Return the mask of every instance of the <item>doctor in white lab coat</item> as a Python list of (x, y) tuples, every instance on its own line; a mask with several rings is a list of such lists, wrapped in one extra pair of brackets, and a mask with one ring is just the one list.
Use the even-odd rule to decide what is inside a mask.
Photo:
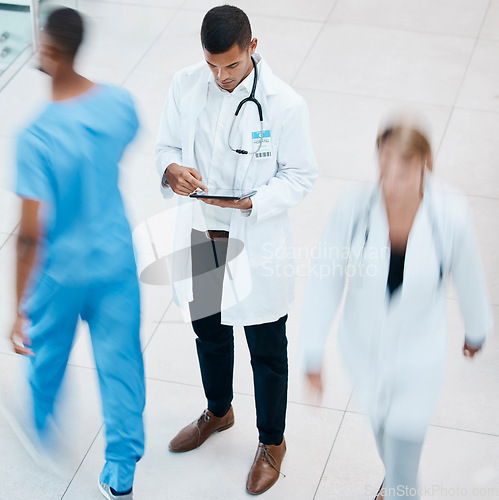
[[(298, 204), (311, 189), (317, 176), (317, 168), (311, 144), (307, 106), (301, 96), (274, 75), (260, 55), (255, 53), (257, 40), (252, 38), (249, 20), (240, 9), (226, 5), (209, 10), (204, 19), (200, 33), (206, 61), (180, 71), (175, 75), (164, 106), (156, 147), (157, 167), (165, 197), (178, 196), (171, 266), (174, 300), (191, 319), (195, 333), (199, 359), (208, 408), (197, 422), (186, 427), (170, 443), (170, 451), (187, 451), (201, 445), (212, 432), (230, 427), (234, 421), (232, 407), (233, 325), (244, 325), (252, 362), (260, 443), (255, 463), (248, 479), (248, 493), (261, 493), (277, 480), (285, 445), (283, 437), (287, 392), (287, 364), (285, 322), (293, 301), (294, 277), (292, 253), (292, 236), (287, 210)], [(202, 201), (187, 196), (196, 189), (211, 190), (215, 188), (230, 188), (256, 191), (253, 197), (238, 201)], [(256, 83), (255, 96), (262, 108), (263, 120), (261, 124), (256, 102), (245, 102), (236, 118), (235, 113), (239, 103), (250, 96)], [(254, 468), (265, 467), (263, 472)]]
[(446, 280), (451, 277), (457, 292), (466, 330), (464, 354), (472, 357), (481, 347), (492, 324), (491, 313), (481, 265), (465, 200), (436, 182), (431, 173), (432, 163), (430, 144), (419, 128), (400, 122), (381, 131), (378, 140), (380, 178), (378, 186), (363, 188), (342, 197), (326, 228), (316, 257), (311, 267), (304, 301), (300, 341), (309, 382), (322, 391), (321, 362), (326, 338), (346, 288), (344, 307), (338, 334), (338, 343), (346, 366), (353, 380), (359, 400), (370, 418), (379, 452), (385, 466), (386, 476), (377, 498), (406, 496), (418, 499), (417, 474), (422, 444), (436, 405), (443, 379), (446, 349)]

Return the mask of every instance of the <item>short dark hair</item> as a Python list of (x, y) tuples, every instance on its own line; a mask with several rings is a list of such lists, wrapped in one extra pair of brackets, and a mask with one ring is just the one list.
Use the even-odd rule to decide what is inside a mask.
[(220, 54), (228, 51), (236, 43), (242, 51), (249, 47), (252, 37), (250, 21), (245, 13), (237, 7), (229, 5), (224, 5), (213, 8), (207, 12), (203, 20), (201, 30), (201, 42), (204, 49), (213, 54)]
[(82, 16), (76, 11), (70, 8), (60, 8), (55, 10), (50, 14), (44, 27), (44, 30), (52, 40), (69, 59), (74, 59), (83, 39), (84, 29)]

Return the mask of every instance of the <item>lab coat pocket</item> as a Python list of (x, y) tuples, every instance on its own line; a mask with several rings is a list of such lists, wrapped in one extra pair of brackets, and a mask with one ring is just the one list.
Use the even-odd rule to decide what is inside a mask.
[(21, 306), (21, 310), (23, 314), (32, 321), (45, 310), (45, 308), (54, 296), (61, 285), (46, 273), (42, 273), (37, 283), (33, 284), (30, 290), (23, 300)]

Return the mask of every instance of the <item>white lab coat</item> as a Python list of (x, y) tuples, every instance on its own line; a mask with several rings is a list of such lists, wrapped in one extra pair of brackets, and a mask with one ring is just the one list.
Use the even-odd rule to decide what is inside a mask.
[[(344, 307), (338, 333), (338, 343), (346, 366), (352, 378), (360, 403), (368, 413), (375, 429), (383, 426), (386, 433), (404, 440), (422, 440), (432, 417), (443, 380), (446, 349), (446, 278), (451, 276), (458, 295), (466, 331), (466, 340), (473, 345), (481, 345), (492, 325), (492, 318), (482, 270), (465, 198), (438, 184), (429, 173), (425, 180), (424, 196), (414, 221), (407, 244), (403, 284), (390, 299), (386, 291), (390, 257), (388, 220), (379, 187), (370, 187), (344, 196), (333, 213), (320, 244), (320, 250), (312, 264), (304, 302), (300, 342), (309, 371), (320, 368), (325, 341), (346, 287)], [(359, 266), (367, 225), (367, 208), (371, 195), (373, 199), (368, 238), (364, 250), (360, 271)], [(440, 260), (443, 265), (443, 281), (439, 279)]]
[[(308, 111), (304, 100), (290, 87), (275, 76), (257, 54), (259, 76), (256, 97), (262, 105), (264, 118), (264, 130), (271, 130), (272, 157), (255, 160), (252, 155), (233, 155), (237, 163), (236, 188), (258, 190), (252, 199), (253, 207), (250, 217), (246, 217), (238, 210), (233, 210), (222, 297), (222, 323), (232, 325), (248, 325), (272, 322), (289, 312), (294, 298), (294, 278), (292, 252), (292, 236), (287, 209), (298, 204), (311, 189), (318, 173), (310, 137)], [(204, 62), (176, 73), (167, 97), (161, 120), (156, 147), (158, 172), (161, 176), (168, 165), (174, 163), (195, 168), (194, 139), (198, 117), (206, 102), (208, 81), (211, 75), (208, 65)], [(190, 239), (194, 210), (199, 210), (199, 201), (178, 195), (178, 200), (170, 268), (175, 303), (183, 309), (184, 317), (188, 317), (188, 302), (192, 301), (192, 273), (190, 249)], [(261, 128), (253, 103), (243, 109), (239, 127), (240, 134), (245, 137)], [(162, 194), (168, 198), (175, 194), (167, 187)]]

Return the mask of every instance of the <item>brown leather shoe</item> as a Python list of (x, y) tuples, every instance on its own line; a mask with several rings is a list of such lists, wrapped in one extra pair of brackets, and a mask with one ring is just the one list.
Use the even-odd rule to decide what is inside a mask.
[(266, 491), (276, 483), (281, 473), (281, 464), (286, 451), (286, 446), (284, 438), (280, 445), (265, 445), (262, 443), (259, 444), (253, 464), (248, 475), (246, 487), (247, 492), (253, 495), (257, 495)]
[(195, 421), (185, 427), (173, 438), (169, 444), (169, 450), (176, 453), (189, 451), (199, 447), (215, 432), (220, 432), (234, 426), (234, 415), (232, 405), (224, 417), (216, 417), (210, 410), (205, 410), (201, 416)]

